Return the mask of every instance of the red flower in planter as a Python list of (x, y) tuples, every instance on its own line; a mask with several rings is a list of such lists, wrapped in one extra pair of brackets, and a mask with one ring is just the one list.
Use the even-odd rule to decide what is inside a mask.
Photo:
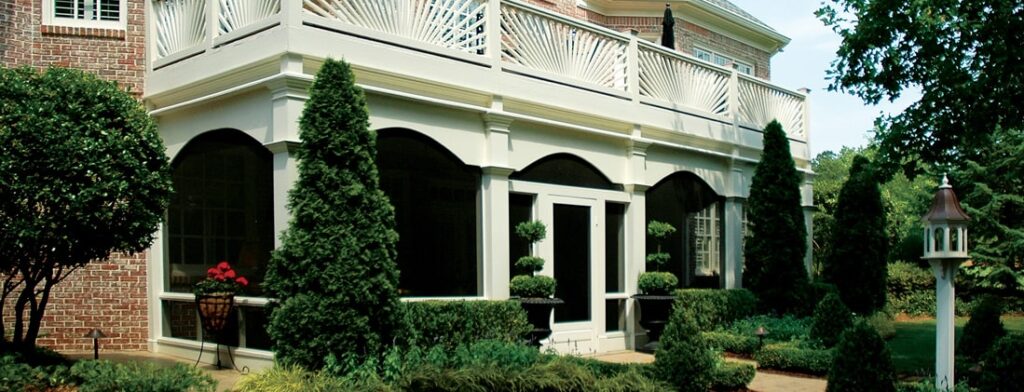
[(207, 269), (207, 277), (194, 285), (194, 294), (199, 295), (222, 294), (235, 294), (240, 291), (250, 283), (245, 277), (239, 276), (237, 272), (231, 268), (230, 264), (226, 261), (221, 261), (214, 267)]

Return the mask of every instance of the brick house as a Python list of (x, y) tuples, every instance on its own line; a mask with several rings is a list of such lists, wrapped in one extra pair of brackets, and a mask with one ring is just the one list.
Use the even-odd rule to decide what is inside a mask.
[(549, 236), (533, 250), (549, 261), (544, 272), (560, 281), (558, 296), (568, 304), (556, 313), (550, 346), (562, 352), (587, 353), (629, 349), (644, 340), (631, 299), (647, 248), (644, 226), (651, 218), (669, 222), (681, 229), (671, 241), (672, 269), (686, 286), (731, 288), (741, 284), (743, 205), (761, 148), (760, 128), (774, 117), (784, 124), (798, 168), (805, 173), (804, 200), (810, 225), (811, 185), (807, 95), (771, 84), (770, 59), (790, 40), (726, 0), (668, 0), (675, 16), (675, 51), (658, 46), (665, 1), (571, 0), (248, 0), (4, 0), (0, 4), (0, 53), (4, 66), (66, 66), (86, 69), (132, 88), (156, 118), (173, 167), (176, 195), (149, 251), (92, 264), (58, 287), (47, 313), (41, 343), (62, 350), (87, 349), (90, 342), (79, 337), (94, 326), (111, 335), (104, 348), (153, 351), (213, 361), (212, 351), (199, 354), (199, 330), (190, 288), (218, 260), (228, 260), (255, 284), (239, 297), (231, 344), (238, 363), (261, 368), (272, 360), (260, 283), (269, 255), (287, 224), (286, 195), (297, 174), (293, 155), (306, 89), (325, 57), (343, 58), (351, 63), (367, 96), (373, 129), (377, 130), (381, 184), (396, 208), (402, 295), (409, 299), (507, 299), (511, 261), (530, 251), (509, 232), (520, 221), (537, 218), (549, 225)]

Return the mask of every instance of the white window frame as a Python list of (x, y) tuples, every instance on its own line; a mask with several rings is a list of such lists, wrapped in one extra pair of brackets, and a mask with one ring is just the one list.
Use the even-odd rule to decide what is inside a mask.
[(107, 29), (126, 30), (128, 7), (127, 0), (119, 0), (119, 13), (117, 21), (95, 20), (89, 20), (73, 18), (59, 17), (55, 16), (55, 0), (42, 0), (42, 5), (43, 25), (52, 26), (59, 26), (85, 28), (94, 28)]
[(700, 47), (694, 47), (693, 56), (697, 59), (724, 67), (729, 68), (729, 63), (733, 63), (733, 68), (739, 72), (753, 77), (755, 73), (755, 67), (750, 64), (722, 54), (718, 52), (713, 51)]

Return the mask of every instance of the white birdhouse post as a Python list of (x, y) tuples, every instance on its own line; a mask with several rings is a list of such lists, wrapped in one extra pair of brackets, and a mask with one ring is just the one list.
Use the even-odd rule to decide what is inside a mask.
[(940, 390), (953, 390), (955, 384), (954, 373), (954, 307), (955, 299), (954, 278), (960, 264), (969, 258), (967, 244), (967, 222), (971, 219), (962, 209), (957, 197), (944, 175), (942, 184), (935, 195), (931, 209), (924, 217), (924, 259), (929, 262), (937, 280), (936, 287), (937, 300), (936, 321), (936, 388)]

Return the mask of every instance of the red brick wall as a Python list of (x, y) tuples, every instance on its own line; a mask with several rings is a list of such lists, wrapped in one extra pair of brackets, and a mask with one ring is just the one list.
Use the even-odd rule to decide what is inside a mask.
[(41, 69), (50, 66), (61, 66), (83, 69), (97, 74), (106, 79), (116, 81), (137, 95), (141, 95), (145, 69), (144, 0), (127, 0), (128, 17), (126, 30), (118, 30), (43, 26), (42, 21), (42, 0), (0, 0), (0, 64), (8, 67), (23, 66), (33, 66)]
[[(42, 69), (51, 66), (80, 68), (117, 82), (137, 95), (141, 95), (145, 69), (144, 0), (128, 0), (127, 29), (117, 30), (43, 26), (42, 0), (0, 0), (0, 64), (7, 67), (30, 66)], [(101, 342), (104, 350), (145, 350), (148, 333), (146, 256), (142, 253), (134, 255), (113, 255), (109, 261), (91, 263), (54, 288), (45, 316), (38, 343), (59, 350), (92, 350), (92, 341), (81, 336), (93, 328), (99, 328), (109, 337)], [(6, 310), (5, 325), (10, 328), (11, 312)]]

